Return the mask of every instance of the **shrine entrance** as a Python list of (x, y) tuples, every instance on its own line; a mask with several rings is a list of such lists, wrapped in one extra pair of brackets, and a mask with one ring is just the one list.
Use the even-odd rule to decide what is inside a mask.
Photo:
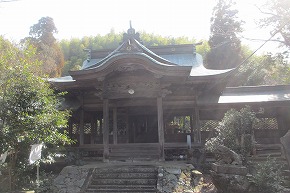
[(130, 116), (129, 119), (129, 143), (158, 143), (158, 130), (157, 115), (136, 115), (134, 116)]

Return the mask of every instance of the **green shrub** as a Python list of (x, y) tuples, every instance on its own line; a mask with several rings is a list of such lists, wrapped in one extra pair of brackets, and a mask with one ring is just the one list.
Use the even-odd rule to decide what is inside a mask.
[(254, 165), (254, 170), (253, 174), (249, 179), (253, 184), (255, 186), (256, 192), (271, 193), (280, 193), (284, 192), (283, 190), (283, 186), (281, 185), (284, 179), (283, 175), (282, 174), (282, 169), (283, 165), (279, 163), (276, 159), (270, 159), (269, 156), (266, 162), (260, 162)]
[(231, 109), (225, 113), (224, 118), (220, 121), (219, 125), (216, 129), (217, 133), (217, 136), (210, 139), (206, 142), (205, 146), (208, 151), (213, 152), (218, 145), (223, 145), (240, 154), (245, 156), (251, 152), (253, 148), (253, 137), (252, 139), (253, 131), (253, 125), (256, 119), (255, 113), (251, 109), (249, 106), (247, 106), (239, 111), (235, 110), (236, 109)]

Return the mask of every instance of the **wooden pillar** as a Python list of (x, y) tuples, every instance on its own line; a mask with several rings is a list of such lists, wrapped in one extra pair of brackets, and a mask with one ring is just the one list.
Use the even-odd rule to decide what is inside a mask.
[(194, 114), (192, 114), (194, 113), (190, 114), (190, 125), (191, 131), (190, 133), (191, 137), (191, 141), (192, 139), (195, 143), (195, 137), (194, 126), (194, 122), (195, 118), (194, 120)]
[(96, 134), (97, 136), (96, 121), (94, 114), (91, 119), (91, 144), (94, 144), (95, 142)]
[(117, 139), (118, 135), (117, 130), (117, 107), (114, 107), (113, 110), (113, 144), (117, 144)]
[(126, 123), (126, 132), (127, 140), (126, 138), (127, 141), (125, 142), (129, 143), (129, 111), (127, 108), (126, 113), (126, 119), (125, 117), (126, 121), (125, 119)]
[(108, 99), (104, 99), (103, 102), (103, 147), (104, 145), (103, 160), (106, 161), (107, 161), (109, 157), (109, 101)]
[(104, 134), (103, 133), (103, 119), (101, 118), (99, 119), (100, 123), (100, 135)]
[(79, 130), (80, 128), (79, 139), (80, 145), (83, 145), (84, 143), (84, 110), (82, 106), (80, 114), (80, 121)]
[(200, 125), (199, 110), (197, 107), (194, 110), (194, 118), (193, 116), (194, 120), (194, 143), (196, 143), (200, 144), (201, 142), (201, 136)]
[(193, 116), (195, 115), (191, 114), (190, 117), (190, 122), (191, 134), (195, 133), (194, 132), (194, 126), (193, 121), (194, 123), (194, 117)]
[(160, 158), (159, 156), (160, 161), (164, 161), (165, 160), (164, 151), (164, 125), (163, 114), (163, 110), (162, 97), (158, 97), (157, 100), (157, 111), (158, 117), (157, 115), (158, 119), (158, 132), (159, 142), (160, 152), (159, 151)]

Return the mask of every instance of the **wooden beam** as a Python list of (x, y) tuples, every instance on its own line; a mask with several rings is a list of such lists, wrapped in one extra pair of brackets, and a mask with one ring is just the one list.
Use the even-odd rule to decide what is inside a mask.
[(104, 150), (103, 155), (103, 159), (104, 161), (108, 161), (109, 155), (109, 101), (108, 99), (104, 99), (103, 102), (104, 103), (103, 108), (103, 139)]
[(164, 161), (165, 160), (164, 151), (164, 127), (163, 112), (162, 97), (158, 97), (157, 100), (157, 105), (158, 121), (158, 131), (159, 143), (160, 151), (159, 153), (160, 157), (160, 161)]
[(113, 144), (117, 144), (117, 135), (118, 137), (117, 130), (117, 107), (114, 107), (113, 110)]

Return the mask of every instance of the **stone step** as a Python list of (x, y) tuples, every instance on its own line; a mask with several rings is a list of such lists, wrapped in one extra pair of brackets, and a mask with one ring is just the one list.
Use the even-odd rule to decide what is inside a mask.
[(116, 146), (112, 146), (110, 151), (109, 158), (111, 160), (131, 160), (129, 159), (136, 160), (141, 160), (139, 161), (145, 160), (143, 161), (155, 160), (159, 158), (159, 152), (157, 147), (156, 149), (156, 145), (153, 146), (149, 144), (145, 146), (143, 145), (138, 146), (133, 146), (128, 148), (128, 146), (124, 145)]
[(105, 179), (116, 179), (114, 178), (122, 179), (126, 179), (124, 178), (131, 179), (154, 179), (156, 177), (156, 173), (151, 172), (137, 173), (129, 172), (127, 173), (97, 173), (93, 174), (93, 178), (97, 178), (100, 179), (100, 178)]
[(283, 144), (257, 144), (255, 145), (256, 149), (280, 149), (281, 151), (282, 145)]
[(269, 157), (267, 156), (272, 157), (281, 157), (282, 155), (282, 153), (280, 152), (274, 152), (265, 151), (261, 152), (257, 152), (256, 156), (261, 157)]
[(144, 146), (129, 146), (131, 147), (123, 146), (112, 146), (111, 149), (114, 150), (157, 150), (160, 148), (158, 147), (154, 147), (148, 146), (142, 145)]
[(136, 156), (136, 157), (141, 156), (156, 156), (160, 155), (156, 152), (112, 152), (108, 155), (111, 156), (127, 156), (131, 157)]
[[(248, 160), (255, 162), (267, 161), (268, 159), (268, 157), (266, 156), (259, 156), (261, 157), (257, 156), (253, 156), (248, 158), (250, 159)], [(277, 160), (276, 161), (283, 163), (287, 164), (285, 163), (287, 163), (285, 158), (281, 157), (273, 157)]]
[(109, 160), (114, 161), (123, 161), (127, 160), (142, 161), (154, 161), (158, 159), (159, 159), (159, 157), (153, 156), (147, 156), (149, 157), (141, 156), (137, 157), (131, 156), (132, 157), (124, 156), (109, 156)]
[(141, 190), (135, 189), (137, 190), (126, 189), (122, 190), (118, 189), (106, 190), (95, 190), (91, 189), (93, 190), (88, 190), (84, 193), (116, 193), (120, 192), (127, 193), (156, 193), (156, 190), (150, 190), (152, 189), (145, 190), (147, 189), (143, 190)]
[(95, 169), (94, 173), (131, 173), (152, 173), (157, 172), (157, 169), (154, 167), (146, 167), (138, 165), (139, 166), (133, 166), (119, 167), (103, 168), (101, 168)]
[(133, 185), (129, 186), (131, 185), (91, 185), (84, 191), (89, 192), (156, 192), (156, 185), (152, 186), (146, 185), (148, 186)]
[(128, 179), (122, 178), (124, 179), (119, 179), (115, 178), (117, 179), (92, 179), (91, 184), (94, 185), (125, 185), (129, 184), (140, 185), (154, 185), (158, 182), (157, 181), (156, 179), (134, 179), (126, 178)]
[(156, 189), (155, 188), (141, 189), (123, 189), (118, 188), (114, 189), (88, 189), (84, 192), (87, 193), (116, 193), (120, 192), (135, 193), (154, 193), (154, 192), (156, 193)]
[(143, 165), (139, 165), (137, 166), (124, 166), (105, 168), (96, 168), (92, 173), (92, 175), (85, 192), (87, 193), (91, 192), (106, 193), (116, 193), (120, 192), (141, 193), (145, 192), (149, 193), (152, 192), (156, 192), (157, 180), (157, 168), (155, 167)]
[(158, 151), (154, 151), (150, 150), (152, 151), (145, 150), (147, 151), (143, 150), (138, 151), (140, 150), (133, 150), (135, 151), (130, 150), (118, 151), (115, 150), (110, 152), (111, 156), (113, 154), (120, 154), (120, 155), (124, 154), (128, 154), (141, 155), (148, 155), (146, 154), (151, 155), (159, 155), (159, 152)]

